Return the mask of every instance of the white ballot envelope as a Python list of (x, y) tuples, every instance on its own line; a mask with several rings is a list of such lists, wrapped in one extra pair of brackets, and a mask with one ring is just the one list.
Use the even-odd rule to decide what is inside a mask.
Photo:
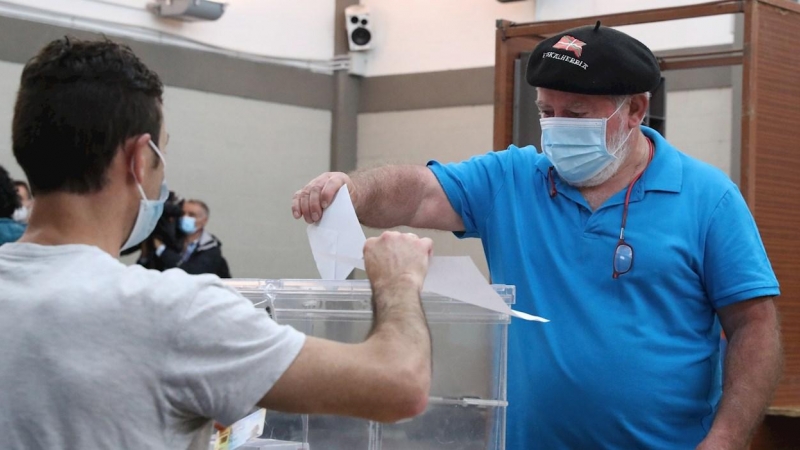
[[(363, 250), (366, 239), (356, 214), (347, 186), (345, 185), (338, 192), (334, 200), (325, 211), (321, 220), (317, 223), (309, 225), (307, 229), (309, 241), (316, 264), (322, 279), (337, 280), (345, 280), (355, 268), (364, 269)], [(499, 312), (530, 321), (550, 322), (546, 319), (511, 309), (487, 282), (470, 257), (466, 256), (454, 257), (435, 257), (431, 259), (423, 291), (444, 296), (487, 309)]]

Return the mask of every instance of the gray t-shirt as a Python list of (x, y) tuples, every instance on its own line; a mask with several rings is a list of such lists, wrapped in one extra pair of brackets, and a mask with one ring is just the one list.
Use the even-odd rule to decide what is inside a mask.
[(263, 311), (255, 309), (249, 301), (224, 286), (215, 275), (190, 276), (178, 269), (161, 272), (126, 266), (96, 247), (81, 245), (43, 246), (32, 244), (8, 244), (0, 248), (0, 424), (5, 449), (184, 449), (208, 427), (210, 417), (227, 425), (247, 415), (295, 359), (306, 337), (292, 328), (275, 324)]

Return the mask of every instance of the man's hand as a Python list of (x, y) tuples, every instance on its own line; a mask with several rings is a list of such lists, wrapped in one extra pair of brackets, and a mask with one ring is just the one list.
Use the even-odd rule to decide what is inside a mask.
[(292, 212), (295, 219), (304, 218), (306, 222), (310, 224), (318, 222), (322, 217), (323, 212), (330, 204), (333, 200), (336, 194), (343, 185), (347, 184), (351, 195), (355, 203), (355, 191), (351, 179), (347, 174), (339, 172), (329, 172), (321, 175), (309, 182), (305, 187), (294, 194), (292, 201)]
[[(415, 289), (417, 294), (421, 291), (427, 272), (433, 244), (429, 238), (420, 238), (414, 234), (389, 231), (383, 233), (380, 237), (367, 240), (364, 249), (365, 268), (375, 293), (392, 290), (396, 288), (407, 289)], [(376, 294), (376, 298), (384, 297)]]
[(437, 178), (427, 166), (413, 165), (391, 165), (355, 171), (350, 175), (338, 172), (324, 173), (310, 182), (302, 189), (295, 193), (292, 200), (292, 212), (295, 219), (303, 218), (309, 224), (318, 222), (342, 185), (347, 185), (359, 221), (364, 225), (374, 228), (390, 228), (403, 225), (419, 228), (428, 228), (449, 231), (464, 231), (464, 224), (461, 217), (454, 209)]
[(420, 292), (427, 272), (432, 243), (430, 239), (421, 239), (414, 235), (387, 231), (379, 238), (369, 239), (365, 246), (365, 266), (373, 287), (374, 320), (372, 329), (364, 342), (357, 344), (346, 344), (307, 336), (304, 346), (294, 361), (259, 403), (262, 407), (288, 412), (348, 415), (383, 422), (394, 422), (420, 414), (426, 409), (430, 390), (432, 357), (430, 333), (420, 299)]

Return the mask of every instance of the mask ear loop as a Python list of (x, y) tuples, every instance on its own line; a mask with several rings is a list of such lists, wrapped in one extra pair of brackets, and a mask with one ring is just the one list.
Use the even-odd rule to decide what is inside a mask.
[(160, 150), (152, 140), (148, 140), (148, 144), (152, 150), (156, 153), (159, 158), (166, 169), (167, 164), (164, 157), (161, 151)]
[[(618, 146), (615, 150), (613, 154), (610, 152), (608, 153), (616, 159), (616, 155), (629, 139), (634, 129), (632, 127), (626, 136)], [(606, 123), (615, 115), (618, 113), (628, 100), (621, 103), (617, 108), (609, 117), (605, 119)], [(644, 122), (644, 116), (640, 122), (640, 125)], [(605, 130), (604, 132), (604, 140), (605, 138)]]
[(610, 116), (605, 119), (608, 120), (612, 117), (618, 113), (628, 100), (626, 100), (622, 102)]
[(142, 186), (138, 179), (136, 179), (136, 177), (134, 163), (133, 158), (131, 161), (131, 172), (133, 176), (142, 199), (147, 200), (147, 198)]
[[(142, 186), (140, 182), (136, 177), (134, 166), (134, 162), (132, 158), (131, 163), (131, 172), (136, 182), (140, 194), (145, 201), (148, 200)], [(164, 166), (164, 169), (166, 169), (166, 162), (161, 152), (152, 140), (148, 140), (148, 144), (150, 148), (154, 151), (161, 161)]]

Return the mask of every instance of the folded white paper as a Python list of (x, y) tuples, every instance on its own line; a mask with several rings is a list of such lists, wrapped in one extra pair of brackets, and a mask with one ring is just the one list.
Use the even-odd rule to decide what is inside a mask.
[[(316, 264), (322, 279), (345, 280), (355, 267), (364, 270), (363, 249), (366, 239), (357, 217), (347, 186), (345, 185), (339, 191), (319, 222), (308, 226), (307, 233)], [(470, 257), (432, 257), (423, 290), (530, 321), (549, 322), (546, 319), (511, 309), (487, 282)]]
[(363, 270), (363, 249), (366, 238), (358, 221), (354, 207), (346, 184), (338, 192), (334, 200), (325, 211), (321, 220), (315, 224), (308, 225), (307, 232), (313, 255), (322, 279), (337, 280), (344, 280), (357, 267)]
[(433, 257), (430, 262), (428, 274), (422, 291), (438, 294), (455, 299), (487, 309), (510, 315), (530, 321), (548, 322), (549, 320), (521, 312), (512, 310), (486, 281), (481, 273), (469, 256), (462, 256), (458, 257)]

